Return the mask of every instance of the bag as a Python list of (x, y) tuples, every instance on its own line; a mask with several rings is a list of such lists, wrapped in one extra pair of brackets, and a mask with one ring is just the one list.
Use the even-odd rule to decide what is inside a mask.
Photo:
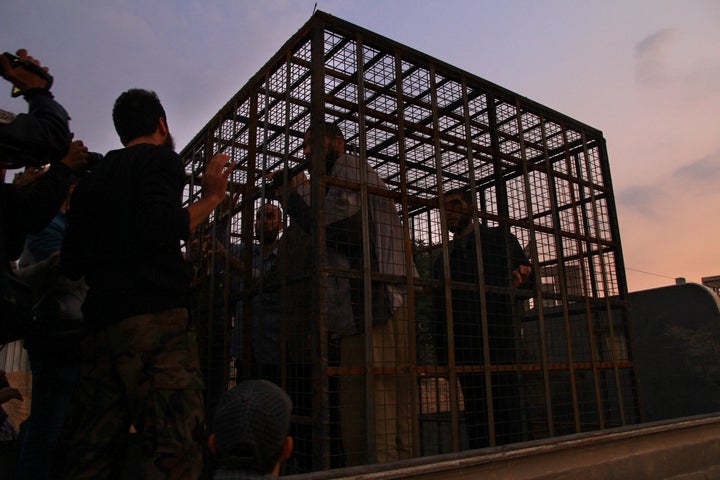
[(32, 288), (18, 278), (6, 265), (0, 266), (0, 345), (5, 344), (23, 338), (33, 322), (33, 301)]

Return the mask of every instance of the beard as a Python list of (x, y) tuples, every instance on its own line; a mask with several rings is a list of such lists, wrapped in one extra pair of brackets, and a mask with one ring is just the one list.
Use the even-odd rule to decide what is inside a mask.
[(452, 223), (448, 223), (448, 230), (453, 233), (462, 232), (471, 222), (473, 217), (463, 215), (456, 222)]
[(254, 238), (263, 244), (268, 245), (274, 243), (278, 239), (280, 230), (279, 228), (256, 226)]
[(326, 174), (330, 175), (335, 164), (338, 158), (339, 159), (343, 152), (339, 152), (332, 149), (328, 149), (325, 158), (325, 162)]
[(175, 151), (175, 144), (174, 139), (170, 133), (168, 132), (165, 140), (162, 145), (163, 146)]
[(279, 234), (279, 230), (265, 230), (263, 233), (263, 243), (267, 245), (273, 244), (277, 239)]

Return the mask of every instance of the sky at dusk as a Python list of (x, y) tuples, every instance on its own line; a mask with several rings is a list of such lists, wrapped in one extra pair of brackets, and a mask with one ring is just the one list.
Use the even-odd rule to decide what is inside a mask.
[[(699, 283), (701, 277), (720, 275), (720, 215), (720, 0), (492, 0), (319, 0), (317, 8), (458, 67), (601, 130), (606, 138), (620, 224), (621, 238), (630, 292), (673, 284), (675, 276)], [(3, 0), (0, 9), (0, 49), (13, 52), (22, 46), (48, 66), (55, 78), (53, 93), (71, 114), (71, 128), (91, 149), (102, 153), (121, 147), (110, 118), (113, 101), (122, 91), (135, 87), (155, 90), (163, 101), (179, 151), (248, 80), (312, 15), (315, 0), (112, 0)], [(7, 95), (0, 93), (0, 108), (17, 112), (26, 111), (23, 99), (11, 99), (8, 86)]]

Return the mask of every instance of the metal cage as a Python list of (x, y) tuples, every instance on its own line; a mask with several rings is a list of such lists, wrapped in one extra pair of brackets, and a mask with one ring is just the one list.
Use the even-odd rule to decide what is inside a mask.
[[(262, 332), (268, 295), (275, 297), (280, 313), (273, 376), (294, 400), (293, 431), (297, 452), (286, 471), (293, 473), (463, 450), (630, 424), (640, 421), (630, 333), (627, 287), (605, 141), (600, 131), (429, 56), (323, 12), (317, 12), (209, 122), (181, 153), (188, 174), (187, 203), (199, 199), (202, 170), (210, 156), (223, 151), (239, 164), (231, 178), (229, 196), (187, 248), (195, 273), (195, 308), (208, 391), (209, 419), (221, 392), (236, 380), (264, 374), (252, 340)], [(255, 211), (267, 201), (283, 206), (290, 196), (287, 179), (279, 190), (267, 182), (267, 172), (304, 167), (309, 180), (310, 229), (300, 233), (297, 222), (286, 210), (276, 276), (252, 275), (253, 249)], [(398, 362), (376, 363), (373, 356), (385, 337), (360, 333), (357, 365), (340, 361), (349, 336), (330, 327), (337, 312), (328, 304), (343, 300), (327, 279), (350, 282), (353, 320), (364, 333), (378, 330), (372, 311), (374, 283), (393, 285), (403, 292), (405, 317), (392, 349), (403, 352)], [(367, 163), (382, 180), (381, 187), (369, 181), (363, 169), (356, 182), (334, 178), (323, 169), (324, 145), (313, 138), (309, 165), (303, 155), (305, 131), (318, 129), (328, 121), (344, 132), (346, 153)], [(345, 247), (331, 244), (328, 192), (334, 189), (353, 193), (359, 202), (358, 268), (333, 263), (328, 251)], [(393, 201), (399, 221), (405, 275), (384, 273), (373, 267), (373, 236), (380, 228), (370, 206), (377, 199)], [(456, 278), (451, 266), (456, 246), (448, 229), (447, 193), (459, 189), (470, 193), (475, 251), (467, 258), (476, 273), (464, 279)], [(513, 269), (506, 255), (511, 243), (520, 245), (531, 266), (531, 291), (491, 277), (493, 258)], [(361, 449), (349, 446), (345, 384), (360, 382)], [(389, 396), (387, 402), (408, 402), (401, 414), (382, 403), (388, 378), (397, 386), (409, 384), (407, 395)], [(407, 431), (399, 432), (381, 423), (399, 420), (393, 416), (408, 415)], [(409, 446), (398, 454), (381, 451), (404, 435)], [(491, 230), (501, 237), (499, 249), (488, 241)], [(462, 313), (461, 296), (475, 309)]]

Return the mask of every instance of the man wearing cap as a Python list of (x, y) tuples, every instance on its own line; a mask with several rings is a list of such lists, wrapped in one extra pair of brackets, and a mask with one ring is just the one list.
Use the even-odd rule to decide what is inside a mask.
[(280, 387), (266, 380), (246, 380), (226, 392), (221, 399), (215, 414), (212, 432), (208, 440), (209, 450), (218, 457), (220, 468), (215, 474), (214, 479), (236, 480), (270, 478), (279, 476), (280, 464), (291, 456), (293, 448), (293, 440), (289, 433), (292, 403), (289, 397)]

